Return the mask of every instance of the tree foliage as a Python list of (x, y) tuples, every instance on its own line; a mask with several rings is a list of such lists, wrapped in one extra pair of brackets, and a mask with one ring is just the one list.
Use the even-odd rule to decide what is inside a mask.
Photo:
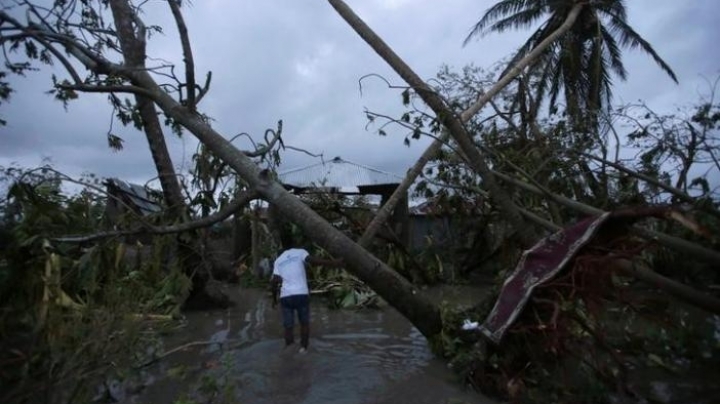
[[(536, 88), (523, 90), (533, 92), (535, 111), (548, 96), (550, 109), (554, 110), (558, 104), (558, 98), (562, 92), (568, 114), (573, 117), (575, 126), (579, 128), (583, 119), (597, 122), (594, 115), (610, 107), (613, 76), (625, 81), (627, 72), (622, 59), (622, 49), (640, 50), (649, 55), (676, 83), (676, 74), (648, 42), (628, 24), (625, 0), (601, 0), (585, 4), (572, 28), (545, 51), (531, 70), (540, 76)], [(501, 0), (488, 9), (465, 40), (466, 45), (472, 38), (493, 32), (502, 33), (511, 29), (525, 29), (535, 26), (542, 18), (546, 18), (514, 55), (508, 65), (510, 67), (527, 54), (563, 23), (577, 2), (573, 0)]]
[[(699, 294), (717, 295), (709, 286), (720, 281), (714, 265), (688, 261), (689, 256), (639, 239), (623, 230), (614, 229), (603, 244), (585, 249), (563, 274), (533, 295), (533, 303), (512, 328), (511, 334), (497, 347), (462, 331), (443, 334), (443, 350), (481, 391), (516, 400), (571, 402), (590, 400), (604, 402), (612, 395), (646, 396), (629, 385), (636, 369), (679, 367), (670, 363), (696, 363), (711, 367), (716, 350), (704, 323), (708, 317), (695, 309), (680, 304), (611, 269), (609, 254), (635, 255), (642, 250), (641, 259), (668, 278), (694, 287)], [(492, 171), (518, 181), (505, 181), (520, 208), (537, 216), (552, 229), (569, 225), (582, 216), (569, 205), (556, 203), (558, 197), (606, 210), (660, 206), (684, 206), (701, 228), (692, 230), (673, 222), (651, 220), (648, 225), (710, 248), (718, 248), (714, 235), (719, 227), (720, 194), (706, 185), (720, 177), (714, 154), (718, 148), (714, 86), (698, 101), (666, 114), (655, 112), (645, 105), (631, 105), (615, 108), (601, 116), (602, 130), (593, 135), (574, 130), (563, 111), (550, 111), (540, 116), (529, 116), (518, 94), (531, 98), (538, 77), (531, 75), (506, 88), (491, 105), (493, 109), (473, 118), (467, 125), (476, 145), (492, 158)], [(426, 167), (414, 193), (430, 202), (437, 214), (467, 212), (459, 238), (453, 248), (452, 263), (464, 269), (464, 273), (480, 273), (496, 279), (498, 289), (521, 252), (512, 241), (512, 232), (506, 232), (503, 218), (488, 200), (481, 178), (474, 173), (457, 144), (450, 140)], [(466, 109), (492, 80), (495, 72), (469, 65), (458, 72), (442, 67), (434, 82), (434, 87), (457, 113)], [(381, 128), (392, 123), (407, 129), (407, 142), (417, 135), (436, 137), (441, 133), (435, 117), (415, 106), (412, 94), (403, 101), (409, 109), (398, 118), (367, 112)], [(494, 302), (492, 298), (473, 310), (448, 315), (458, 326), (467, 318), (482, 322)], [(530, 184), (542, 192), (532, 193), (516, 184)], [(697, 173), (697, 180), (687, 179), (689, 173)], [(682, 318), (685, 326), (675, 326)]]

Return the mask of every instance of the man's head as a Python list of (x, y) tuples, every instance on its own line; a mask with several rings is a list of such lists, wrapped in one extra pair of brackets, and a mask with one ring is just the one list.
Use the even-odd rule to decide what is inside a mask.
[(281, 240), (283, 249), (288, 250), (286, 249), (301, 248), (306, 248), (305, 244), (301, 237), (295, 236), (291, 234), (286, 234)]

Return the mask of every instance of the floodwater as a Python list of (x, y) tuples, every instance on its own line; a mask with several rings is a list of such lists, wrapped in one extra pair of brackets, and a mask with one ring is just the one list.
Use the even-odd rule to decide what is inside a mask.
[(466, 388), (441, 360), (434, 358), (421, 334), (405, 319), (390, 307), (379, 310), (329, 310), (319, 298), (312, 302), (310, 350), (302, 355), (294, 349), (284, 351), (279, 310), (272, 309), (266, 294), (259, 290), (232, 288), (228, 292), (237, 305), (228, 310), (188, 313), (186, 327), (163, 339), (164, 351), (196, 341), (204, 342), (172, 354), (145, 369), (142, 383), (131, 389), (124, 388), (115, 398), (121, 402), (145, 404), (200, 403), (347, 403), (429, 403), (436, 404), (487, 403), (491, 401)]

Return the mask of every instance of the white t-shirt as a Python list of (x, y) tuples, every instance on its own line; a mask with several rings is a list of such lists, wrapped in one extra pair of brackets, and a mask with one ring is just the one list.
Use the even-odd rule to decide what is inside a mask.
[(288, 249), (281, 254), (274, 262), (273, 274), (282, 278), (282, 284), (280, 294), (280, 298), (296, 295), (305, 295), (309, 294), (304, 261), (309, 255), (308, 251), (301, 249)]

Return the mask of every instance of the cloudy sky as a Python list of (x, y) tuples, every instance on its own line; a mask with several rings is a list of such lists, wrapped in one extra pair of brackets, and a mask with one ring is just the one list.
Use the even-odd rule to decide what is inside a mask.
[[(184, 9), (194, 49), (198, 77), (213, 71), (213, 88), (199, 107), (214, 119), (213, 126), (228, 137), (244, 131), (260, 138), (267, 128), (274, 128), (279, 118), (284, 121), (284, 142), (323, 155), (328, 159), (336, 156), (402, 175), (424, 149), (423, 142), (404, 147), (402, 130), (389, 130), (389, 137), (378, 137), (375, 127), (366, 128), (365, 109), (397, 116), (402, 112), (400, 90), (390, 89), (378, 80), (365, 81), (361, 95), (357, 80), (364, 75), (377, 72), (395, 84), (404, 84), (324, 0), (195, 0)], [(111, 125), (111, 111), (103, 95), (84, 95), (66, 110), (45, 93), (50, 87), (50, 69), (11, 80), (16, 91), (9, 104), (0, 105), (0, 115), (10, 122), (0, 129), (0, 167), (14, 162), (31, 167), (50, 157), (56, 168), (72, 176), (90, 171), (104, 177), (119, 177), (142, 184), (156, 175), (143, 134), (114, 122), (113, 131), (125, 140), (125, 150), (115, 153), (108, 149), (106, 135)], [(720, 3), (716, 0), (627, 0), (630, 24), (647, 39), (674, 69), (681, 83), (678, 87), (645, 55), (626, 51), (624, 58), (630, 74), (628, 82), (615, 85), (616, 102), (647, 101), (655, 110), (671, 112), (674, 107), (693, 100), (707, 88), (705, 80), (715, 78), (720, 71), (720, 56), (718, 52)], [(518, 47), (529, 32), (492, 35), (462, 47), (462, 40), (493, 0), (345, 0), (423, 78), (432, 78), (443, 63), (458, 68), (470, 63), (489, 67)], [(165, 2), (149, 0), (144, 17), (145, 23), (165, 26), (164, 34), (152, 37), (148, 54), (158, 60), (181, 62), (180, 47)], [(172, 154), (179, 172), (187, 172), (196, 143), (188, 134), (182, 138), (167, 134)], [(315, 162), (303, 153), (286, 151), (281, 171)]]

